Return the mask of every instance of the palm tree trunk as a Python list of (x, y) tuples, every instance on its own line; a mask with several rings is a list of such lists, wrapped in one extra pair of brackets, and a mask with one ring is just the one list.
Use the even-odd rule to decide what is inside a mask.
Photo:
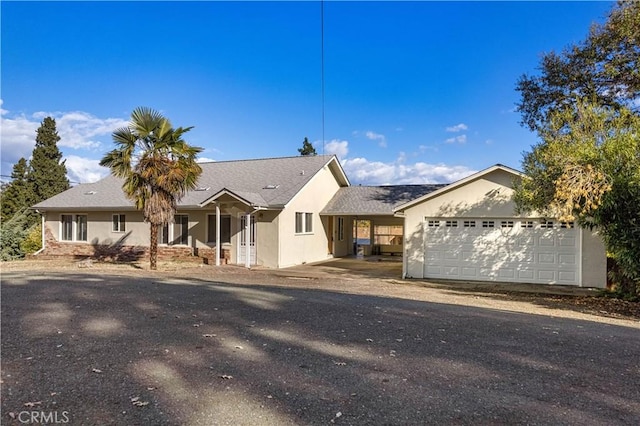
[(157, 260), (158, 238), (158, 232), (159, 226), (155, 223), (151, 223), (150, 226), (150, 270), (157, 270)]

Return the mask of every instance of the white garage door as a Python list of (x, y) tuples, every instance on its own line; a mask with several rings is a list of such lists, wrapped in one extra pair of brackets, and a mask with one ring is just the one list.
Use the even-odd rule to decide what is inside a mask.
[(428, 278), (557, 284), (580, 285), (580, 233), (573, 223), (531, 220), (493, 218), (471, 219), (425, 218), (424, 229), (424, 277)]

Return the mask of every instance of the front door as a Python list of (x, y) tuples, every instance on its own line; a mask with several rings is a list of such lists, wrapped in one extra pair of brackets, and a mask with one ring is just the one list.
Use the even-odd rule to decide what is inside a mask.
[[(242, 215), (240, 218), (240, 232), (239, 234), (240, 242), (238, 246), (238, 264), (246, 265), (247, 231), (246, 233), (247, 224), (246, 215)], [(250, 237), (249, 242), (250, 262), (251, 266), (256, 264), (256, 231), (255, 216), (251, 216), (250, 231), (249, 233)]]

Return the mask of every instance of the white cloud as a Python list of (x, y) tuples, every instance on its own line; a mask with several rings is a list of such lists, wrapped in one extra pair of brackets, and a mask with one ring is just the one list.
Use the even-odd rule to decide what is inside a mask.
[(464, 135), (461, 135), (446, 139), (445, 143), (454, 144), (452, 143), (465, 144), (467, 141), (467, 136), (463, 134)]
[(344, 169), (352, 184), (375, 185), (396, 184), (451, 183), (477, 172), (464, 166), (451, 166), (443, 164), (430, 164), (422, 162), (411, 164), (404, 164), (405, 156), (401, 153), (397, 161), (391, 162), (370, 161), (362, 157), (350, 159), (343, 159), (342, 164)]
[(324, 149), (325, 154), (330, 155), (335, 155), (342, 161), (347, 155), (349, 151), (348, 148), (348, 141), (335, 139), (325, 144)]
[(447, 132), (454, 132), (454, 133), (466, 130), (468, 129), (468, 126), (466, 124), (462, 123), (456, 125), (448, 127), (446, 129)]
[(217, 160), (205, 157), (198, 157), (197, 160), (198, 163), (213, 162), (214, 162)]
[(85, 158), (74, 155), (65, 156), (68, 179), (73, 182), (86, 183), (96, 182), (109, 174), (109, 169), (106, 168), (99, 165), (99, 160)]
[(75, 111), (63, 113), (51, 113), (39, 112), (34, 114), (34, 118), (42, 119), (45, 117), (50, 116), (56, 119), (56, 127), (61, 138), (58, 144), (61, 147), (68, 147), (74, 149), (96, 149), (101, 146), (101, 142), (95, 138), (97, 137), (110, 135), (116, 129), (127, 126), (128, 121), (116, 118), (110, 118), (102, 119), (85, 112)]
[[(88, 113), (79, 111), (67, 112), (36, 112), (28, 116), (24, 114), (13, 114), (4, 108), (0, 108), (1, 115), (0, 120), (1, 138), (2, 142), (0, 152), (2, 159), (2, 174), (9, 175), (13, 165), (22, 157), (29, 158), (35, 145), (36, 131), (45, 117), (50, 116), (56, 120), (56, 129), (61, 139), (57, 144), (67, 159), (71, 157), (64, 151), (73, 150), (98, 150), (102, 145), (102, 140), (110, 140), (110, 134), (116, 129), (127, 125), (128, 121), (118, 118), (100, 118)], [(0, 107), (5, 105), (0, 99)]]
[(385, 136), (381, 134), (376, 133), (372, 131), (367, 131), (365, 134), (366, 137), (371, 140), (378, 141), (378, 145), (381, 147), (386, 148), (387, 144)]

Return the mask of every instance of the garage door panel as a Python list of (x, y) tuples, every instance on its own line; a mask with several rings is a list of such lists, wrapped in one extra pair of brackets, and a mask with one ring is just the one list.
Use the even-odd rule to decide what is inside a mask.
[(575, 272), (573, 271), (559, 271), (558, 276), (558, 281), (561, 283), (572, 283), (576, 281), (577, 280), (577, 276)]
[(556, 257), (555, 253), (551, 253), (548, 252), (544, 253), (539, 253), (538, 256), (538, 263), (543, 264), (555, 264), (556, 262)]
[(577, 265), (577, 256), (574, 254), (559, 254), (558, 256), (559, 264), (567, 266), (565, 265), (573, 266)]
[[(467, 228), (462, 226), (467, 220), (458, 219), (458, 227), (444, 225), (448, 219), (440, 219), (441, 227), (425, 227), (425, 250), (424, 277), (429, 278), (457, 278), (489, 281), (557, 283), (578, 285), (580, 278), (580, 246), (579, 229), (569, 228), (561, 228), (558, 223), (547, 222), (542, 224), (538, 221), (521, 221), (520, 219), (484, 218), (475, 220), (476, 228)], [(484, 222), (493, 222), (495, 227), (481, 227)], [(508, 224), (502, 227), (503, 222)]]

